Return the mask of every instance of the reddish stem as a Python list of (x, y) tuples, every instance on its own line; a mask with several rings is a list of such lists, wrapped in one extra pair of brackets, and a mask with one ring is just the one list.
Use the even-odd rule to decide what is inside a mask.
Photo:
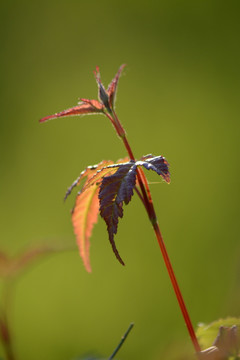
[(201, 349), (197, 339), (195, 333), (193, 326), (185, 304), (178, 284), (166, 249), (160, 230), (158, 223), (157, 222), (153, 225), (157, 240), (159, 245), (163, 256), (164, 261), (174, 289), (180, 308), (186, 324), (188, 329), (188, 331), (195, 349), (197, 353), (201, 351)]
[(9, 324), (9, 310), (12, 298), (12, 284), (11, 280), (6, 280), (3, 291), (2, 300), (2, 305), (0, 309), (0, 340), (5, 351), (7, 360), (15, 360), (15, 357), (12, 344), (12, 337)]
[(8, 322), (6, 318), (5, 319), (3, 314), (2, 317), (0, 320), (0, 336), (3, 347), (5, 350), (7, 360), (14, 360), (15, 358), (13, 353), (11, 339), (9, 327)]
[[(150, 191), (146, 177), (141, 167), (137, 172), (137, 176), (143, 197), (141, 195), (140, 197), (143, 202), (149, 217), (154, 229), (162, 254), (172, 285), (175, 293), (186, 325), (194, 347), (196, 352), (199, 353), (201, 349), (199, 344), (189, 315), (182, 295), (170, 261), (160, 230), (157, 219)], [(126, 137), (126, 134), (115, 112), (112, 113), (113, 117), (107, 115), (110, 119), (114, 126), (118, 134), (122, 139), (124, 143), (126, 149), (129, 155), (130, 159), (135, 160), (133, 153)]]
[(148, 214), (148, 209), (145, 202), (143, 197), (141, 193), (137, 187), (135, 185), (134, 189), (142, 202)]
[[(118, 134), (122, 139), (129, 156), (131, 160), (135, 160), (132, 150), (130, 146), (126, 137), (126, 133), (121, 124), (114, 110), (112, 114), (113, 117), (109, 116), (108, 116), (113, 124)], [(143, 173), (142, 169), (137, 169), (137, 177), (141, 190), (143, 197), (144, 204), (148, 214), (151, 220), (153, 215), (157, 216), (155, 214), (151, 214), (151, 208), (149, 199), (145, 188), (144, 183), (142, 180), (142, 176), (145, 177), (144, 173)]]

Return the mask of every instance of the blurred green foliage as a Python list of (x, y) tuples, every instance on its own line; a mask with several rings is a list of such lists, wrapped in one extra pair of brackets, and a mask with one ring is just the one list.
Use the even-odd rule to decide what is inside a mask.
[[(218, 334), (220, 342), (224, 336), (224, 333), (232, 335), (230, 331), (234, 327), (238, 328), (237, 329), (236, 334), (238, 334), (238, 338), (234, 339), (233, 335), (231, 341), (233, 342), (233, 340), (238, 340), (238, 348), (239, 346), (239, 333), (240, 319), (238, 318), (233, 318), (229, 317), (225, 319), (220, 319), (215, 321), (210, 324), (199, 324), (197, 331), (197, 335), (200, 343), (203, 349), (205, 349), (213, 345), (216, 340)], [(222, 333), (220, 332), (219, 334), (219, 330), (221, 326), (222, 328)]]
[[(117, 112), (124, 126), (136, 157), (151, 153), (165, 156), (171, 165), (172, 184), (168, 185), (162, 183), (150, 185), (164, 239), (194, 325), (230, 315), (239, 316), (240, 290), (239, 199), (239, 66), (240, 54), (239, 41), (240, 29), (238, 1), (125, 1), (44, 1), (24, 1), (10, 0), (1, 2), (1, 120), (0, 125), (1, 171), (0, 181), (1, 191), (1, 229), (0, 238), (1, 250), (11, 255), (32, 244), (53, 242), (72, 246), (76, 251), (51, 256), (26, 272), (17, 283), (11, 318), (16, 350), (19, 360), (67, 360), (86, 353), (108, 354), (130, 322), (135, 321), (135, 329), (119, 354), (120, 359), (171, 359), (174, 346), (193, 350), (172, 290), (155, 237), (142, 205), (137, 197), (125, 209), (125, 218), (120, 221), (116, 244), (126, 264), (124, 268), (117, 262), (108, 241), (105, 225), (101, 219), (93, 231), (91, 251), (92, 274), (86, 273), (76, 247), (70, 219), (73, 198), (63, 203), (65, 190), (86, 166), (107, 159), (117, 160), (125, 155), (125, 150), (105, 118), (100, 116), (64, 118), (39, 125), (38, 119), (76, 104), (79, 97), (96, 98), (97, 90), (92, 71), (99, 64), (104, 84), (108, 84), (122, 62), (128, 64), (119, 83), (117, 102)], [(159, 180), (155, 174), (148, 174), (149, 181), (155, 182)]]

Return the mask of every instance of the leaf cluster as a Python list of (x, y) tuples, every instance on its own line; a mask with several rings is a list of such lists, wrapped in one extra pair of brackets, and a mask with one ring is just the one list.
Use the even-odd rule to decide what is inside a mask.
[(111, 161), (103, 161), (97, 165), (88, 167), (82, 172), (76, 181), (75, 180), (66, 193), (65, 200), (75, 187), (80, 185), (85, 180), (84, 184), (76, 197), (75, 205), (72, 211), (72, 221), (80, 252), (82, 258), (87, 271), (91, 271), (89, 256), (90, 238), (92, 232), (93, 226), (97, 221), (98, 213), (104, 220), (107, 226), (108, 236), (114, 253), (121, 264), (125, 265), (116, 247), (114, 237), (117, 233), (118, 225), (118, 220), (123, 217), (123, 204), (128, 205), (132, 198), (134, 189), (138, 191), (139, 185), (137, 181), (137, 175), (138, 167), (144, 167), (145, 169), (154, 171), (159, 175), (169, 184), (170, 178), (168, 164), (164, 157), (158, 156), (147, 155), (142, 157), (140, 161), (130, 160), (126, 158), (115, 163)]

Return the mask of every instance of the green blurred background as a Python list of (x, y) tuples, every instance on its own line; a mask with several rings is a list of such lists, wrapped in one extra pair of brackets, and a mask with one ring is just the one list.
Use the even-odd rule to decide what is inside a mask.
[[(110, 123), (102, 115), (58, 119), (41, 125), (37, 121), (42, 117), (75, 105), (79, 97), (97, 98), (97, 90), (92, 70), (100, 65), (103, 83), (107, 85), (121, 64), (128, 64), (119, 83), (117, 102), (117, 112), (126, 129), (136, 157), (151, 153), (165, 156), (170, 163), (172, 180), (170, 185), (160, 183), (150, 185), (163, 236), (194, 325), (200, 322), (209, 322), (228, 315), (238, 316), (240, 312), (239, 177), (239, 113), (240, 47), (239, 1), (109, 1), (21, 1), (9, 0), (1, 2), (1, 120), (0, 124), (1, 170), (0, 182), (1, 186), (1, 250), (12, 255), (33, 244), (51, 243), (69, 246), (75, 250), (49, 257), (24, 274), (17, 283), (11, 316), (15, 348), (19, 360), (65, 360), (89, 353), (109, 356), (131, 321), (135, 322), (135, 328), (119, 354), (118, 359), (175, 359), (173, 352), (186, 347), (193, 351), (191, 343), (169, 281), (157, 243), (143, 207), (137, 196), (125, 209), (125, 216), (120, 222), (116, 243), (127, 266), (123, 267), (116, 261), (108, 241), (105, 225), (101, 219), (93, 231), (91, 249), (92, 275), (85, 271), (78, 253), (71, 225), (70, 210), (74, 202), (74, 195), (64, 205), (63, 200), (66, 189), (85, 167), (105, 159), (117, 160), (126, 154), (121, 142), (117, 138)], [(150, 182), (159, 182), (158, 175), (147, 173)]]

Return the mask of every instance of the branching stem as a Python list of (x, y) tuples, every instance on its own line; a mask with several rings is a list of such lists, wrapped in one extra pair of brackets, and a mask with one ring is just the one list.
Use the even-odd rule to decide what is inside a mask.
[[(170, 261), (160, 230), (151, 195), (147, 180), (145, 175), (142, 169), (138, 169), (137, 173), (137, 177), (142, 194), (138, 190), (137, 192), (144, 205), (147, 212), (155, 233), (169, 276), (175, 293), (185, 322), (192, 342), (196, 352), (198, 354), (201, 350), (189, 315), (182, 295)], [(112, 112), (112, 117), (108, 115), (116, 130), (118, 135), (122, 138), (125, 147), (131, 160), (135, 160), (133, 153), (126, 137), (126, 134), (115, 112)]]

